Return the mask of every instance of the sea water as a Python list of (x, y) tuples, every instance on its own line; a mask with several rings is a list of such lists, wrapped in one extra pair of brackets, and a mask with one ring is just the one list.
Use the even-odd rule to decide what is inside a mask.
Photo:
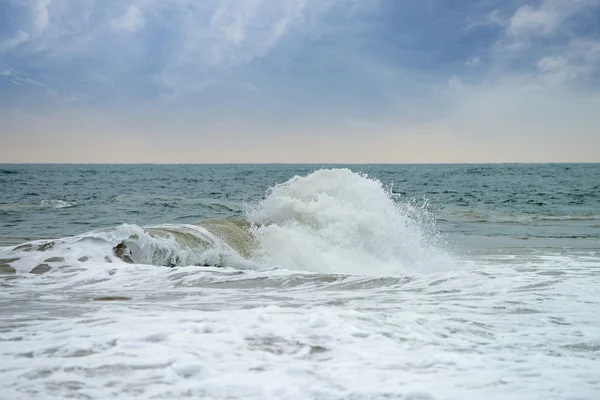
[(221, 399), (600, 399), (600, 164), (560, 164), (556, 165), (172, 165), (0, 165), (0, 399), (169, 399), (192, 398)]

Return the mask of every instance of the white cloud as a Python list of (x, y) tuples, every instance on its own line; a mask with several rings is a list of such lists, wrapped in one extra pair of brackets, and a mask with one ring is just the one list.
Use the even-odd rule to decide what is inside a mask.
[(47, 27), (49, 23), (50, 19), (49, 12), (49, 8), (51, 4), (51, 0), (37, 0), (34, 6), (33, 11), (33, 25), (32, 30), (35, 35), (41, 35)]
[(585, 40), (581, 39), (571, 43), (571, 50), (575, 55), (577, 57), (585, 61), (592, 62), (596, 62), (600, 60), (600, 40)]
[[(294, 30), (301, 34), (308, 19), (327, 12), (336, 5), (351, 2), (347, 0), (341, 0), (318, 3), (312, 0), (284, 0), (275, 2), (268, 0), (248, 0), (244, 1), (222, 0), (208, 3), (212, 6), (199, 9), (193, 8), (192, 14), (183, 18), (182, 28), (185, 39), (178, 59), (178, 63), (187, 63), (190, 58), (203, 61), (206, 66), (213, 66), (246, 63), (263, 56), (277, 45), (280, 40)], [(323, 4), (329, 4), (328, 8)]]
[(598, 67), (600, 59), (600, 41), (588, 35), (583, 31), (575, 29), (585, 14), (594, 8), (600, 7), (600, 0), (542, 0), (534, 5), (522, 5), (503, 21), (497, 23), (503, 27), (503, 33), (493, 47), (492, 52), (493, 69), (498, 76), (512, 76), (521, 75), (519, 79), (528, 85), (541, 86), (552, 86), (561, 85), (590, 76)]
[(529, 33), (544, 35), (550, 34), (554, 32), (565, 15), (557, 11), (554, 7), (550, 6), (546, 0), (538, 9), (528, 5), (521, 6), (510, 19), (507, 30), (509, 34), (516, 36)]
[(541, 58), (537, 64), (537, 68), (540, 74), (539, 79), (543, 82), (552, 85), (563, 84), (573, 80), (589, 76), (598, 66), (600, 59), (600, 41), (596, 41), (583, 39), (573, 39), (561, 51), (558, 55), (548, 55)]
[(464, 88), (464, 84), (461, 79), (456, 76), (453, 76), (449, 79), (448, 84), (448, 85), (451, 89), (460, 90)]
[(139, 8), (135, 5), (130, 5), (127, 9), (124, 14), (119, 17), (114, 19), (112, 22), (113, 27), (118, 30), (122, 30), (126, 31), (133, 32), (137, 30), (143, 26), (145, 21), (143, 16)]
[(23, 31), (18, 31), (15, 37), (7, 39), (0, 40), (0, 51), (4, 51), (9, 50), (15, 48), (24, 43), (29, 39), (29, 34)]
[(543, 36), (555, 34), (568, 19), (586, 9), (596, 6), (600, 4), (599, 0), (542, 0), (537, 7), (529, 5), (524, 5), (517, 9), (508, 22), (507, 29), (507, 33), (513, 36), (532, 35)]
[(540, 75), (541, 80), (552, 85), (561, 84), (574, 80), (588, 74), (593, 70), (592, 66), (588, 64), (578, 65), (573, 63), (568, 59), (564, 57), (546, 56), (539, 61), (537, 65)]
[(468, 66), (475, 66), (480, 64), (480, 57), (476, 56), (474, 56), (467, 59), (468, 60), (464, 63)]

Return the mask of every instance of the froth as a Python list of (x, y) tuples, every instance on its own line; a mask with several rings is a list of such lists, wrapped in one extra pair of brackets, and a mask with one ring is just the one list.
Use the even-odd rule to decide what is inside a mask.
[(419, 270), (424, 271), (448, 268), (452, 261), (449, 256), (434, 246), (417, 219), (411, 218), (408, 206), (395, 202), (390, 193), (379, 181), (346, 169), (323, 169), (304, 177), (297, 176), (270, 189), (265, 199), (247, 212), (248, 219), (254, 224), (251, 229), (259, 244), (256, 257), (260, 264), (278, 265), (292, 269), (331, 273), (350, 273), (374, 275), (388, 275)]

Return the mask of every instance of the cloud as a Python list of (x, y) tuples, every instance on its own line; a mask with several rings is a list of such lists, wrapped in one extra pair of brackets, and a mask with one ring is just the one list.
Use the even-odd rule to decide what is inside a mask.
[(457, 76), (453, 76), (449, 79), (448, 84), (448, 86), (452, 89), (459, 90), (464, 88), (464, 85), (460, 78), (457, 77)]
[(569, 81), (577, 79), (584, 75), (589, 74), (592, 70), (592, 65), (576, 65), (570, 62), (567, 58), (563, 57), (546, 56), (538, 62), (538, 68), (541, 74), (540, 79), (548, 83), (553, 85), (565, 83)]
[(474, 56), (467, 59), (468, 60), (464, 63), (468, 66), (475, 66), (479, 65), (481, 60), (480, 57), (476, 56)]
[(508, 34), (515, 37), (527, 35), (545, 36), (555, 34), (563, 24), (574, 16), (588, 9), (599, 5), (600, 3), (596, 0), (572, 0), (568, 1), (560, 0), (542, 0), (537, 7), (528, 4), (520, 6), (508, 21), (507, 30)]
[(552, 34), (557, 28), (562, 20), (566, 19), (567, 15), (558, 11), (552, 1), (544, 1), (538, 8), (528, 5), (521, 6), (510, 19), (507, 28), (507, 32), (512, 36), (518, 36), (528, 34), (545, 35)]
[[(1, 41), (0, 50), (19, 47), (16, 57), (26, 56), (32, 65), (42, 66), (53, 75), (61, 75), (70, 70), (69, 80), (63, 78), (64, 90), (74, 90), (74, 86), (94, 87), (104, 85), (103, 91), (112, 86), (117, 90), (132, 88), (133, 84), (142, 80), (160, 98), (174, 98), (204, 91), (208, 85), (223, 80), (223, 75), (261, 59), (277, 51), (280, 58), (285, 45), (296, 46), (304, 40), (340, 39), (351, 31), (353, 17), (365, 10), (377, 8), (378, 0), (366, 3), (356, 0), (208, 0), (199, 2), (191, 0), (175, 0), (167, 2), (156, 0), (119, 1), (115, 0), (91, 0), (83, 2), (76, 0), (38, 0), (31, 3), (19, 3), (31, 17), (11, 17), (13, 24), (17, 29), (15, 38)], [(334, 30), (342, 26), (346, 29), (342, 33)], [(94, 85), (90, 80), (99, 79)]]
[(31, 21), (28, 27), (27, 18), (21, 22), (21, 37), (27, 35), (39, 42), (45, 42), (44, 51), (55, 51), (68, 50), (82, 53), (94, 51), (72, 45), (80, 41), (93, 42), (107, 41), (112, 38), (110, 30), (133, 32), (145, 25), (147, 18), (151, 19), (156, 32), (162, 34), (144, 38), (141, 44), (147, 47), (155, 45), (155, 41), (164, 41), (173, 46), (171, 56), (183, 64), (191, 58), (196, 62), (201, 61), (208, 66), (251, 61), (264, 55), (288, 34), (303, 35), (319, 34), (321, 17), (330, 16), (343, 21), (353, 10), (366, 7), (357, 0), (283, 0), (279, 1), (265, 0), (210, 0), (199, 2), (188, 0), (175, 0), (168, 2), (150, 0), (130, 2), (123, 7), (122, 2), (114, 0), (90, 0), (84, 4), (75, 0), (54, 1), (50, 0), (38, 0), (31, 5)]
[(576, 0), (572, 1), (552, 0), (542, 0), (533, 4), (522, 4), (513, 11), (508, 13), (495, 10), (493, 24), (501, 27), (501, 34), (491, 49), (491, 65), (494, 79), (503, 79), (509, 76), (529, 85), (542, 86), (552, 86), (569, 84), (591, 77), (597, 71), (600, 58), (600, 42), (595, 29), (586, 28), (586, 22), (589, 14), (598, 11), (600, 0)]
[(210, 42), (208, 56), (206, 60), (210, 66), (230, 62), (248, 62), (265, 54), (303, 18), (306, 10), (304, 1), (284, 1), (277, 3), (262, 1), (253, 1), (241, 2), (230, 0), (225, 0), (218, 3), (211, 16), (208, 31), (204, 33), (198, 32), (198, 37), (208, 37)]
[(33, 33), (37, 36), (42, 35), (44, 31), (48, 25), (50, 20), (49, 12), (49, 8), (52, 0), (37, 0), (34, 5), (33, 14), (33, 23), (32, 29)]
[(16, 37), (0, 40), (0, 52), (8, 50), (15, 48), (24, 43), (29, 39), (30, 35), (26, 32), (22, 31), (18, 31), (15, 36)]
[(145, 21), (141, 11), (136, 5), (130, 5), (124, 13), (123, 15), (112, 20), (112, 25), (115, 29), (124, 31), (133, 32), (137, 30), (143, 26)]

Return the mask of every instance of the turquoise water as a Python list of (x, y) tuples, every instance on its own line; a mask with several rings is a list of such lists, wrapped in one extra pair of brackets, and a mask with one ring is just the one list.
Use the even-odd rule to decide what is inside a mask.
[[(0, 243), (15, 243), (34, 238), (52, 238), (78, 234), (91, 230), (126, 223), (144, 225), (166, 223), (188, 223), (243, 215), (245, 206), (254, 204), (264, 197), (268, 188), (298, 175), (302, 176), (328, 165), (3, 165), (0, 170)], [(398, 201), (413, 201), (420, 205), (425, 202), (440, 230), (465, 249), (502, 245), (533, 247), (568, 247), (597, 248), (600, 231), (600, 164), (563, 164), (519, 165), (354, 165), (346, 167), (378, 179), (398, 196)]]
[(0, 399), (181, 399), (437, 399), (598, 399), (600, 392), (600, 318), (600, 164), (516, 165), (497, 165), (1, 165), (0, 170)]

